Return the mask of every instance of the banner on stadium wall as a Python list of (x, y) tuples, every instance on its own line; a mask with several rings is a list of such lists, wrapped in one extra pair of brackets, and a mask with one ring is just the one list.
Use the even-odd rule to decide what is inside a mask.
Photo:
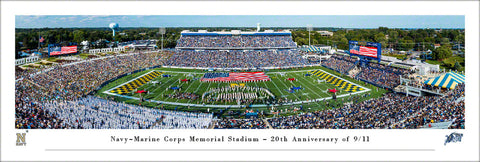
[(370, 42), (362, 43), (366, 45), (362, 45), (357, 41), (349, 41), (349, 53), (355, 55), (369, 57), (374, 58), (380, 60), (381, 54), (381, 44), (379, 43)]
[(50, 56), (60, 55), (69, 54), (77, 53), (77, 47), (76, 45), (74, 46), (66, 46), (62, 47), (58, 46), (53, 47), (49, 47), (49, 50), (48, 51)]

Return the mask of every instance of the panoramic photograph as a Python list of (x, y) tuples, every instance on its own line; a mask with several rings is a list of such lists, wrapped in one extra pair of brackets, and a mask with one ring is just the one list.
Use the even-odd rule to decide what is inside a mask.
[(465, 129), (465, 15), (389, 15), (383, 16), (327, 15), (56, 15), (16, 15), (15, 20), (15, 129), (22, 129)]

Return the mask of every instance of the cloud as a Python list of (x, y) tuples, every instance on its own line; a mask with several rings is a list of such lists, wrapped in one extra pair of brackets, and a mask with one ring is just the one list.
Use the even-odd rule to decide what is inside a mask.
[(78, 22), (82, 22), (89, 21), (97, 20), (99, 21), (101, 19), (107, 18), (110, 16), (106, 15), (91, 15), (87, 16), (81, 16), (84, 18), (82, 19)]

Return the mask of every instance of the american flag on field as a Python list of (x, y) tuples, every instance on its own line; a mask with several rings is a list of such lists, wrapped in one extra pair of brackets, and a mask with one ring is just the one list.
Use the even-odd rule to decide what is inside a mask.
[(229, 73), (205, 73), (203, 77), (199, 80), (202, 81), (220, 81), (224, 82), (231, 81), (248, 82), (255, 81), (270, 81), (270, 78), (263, 72), (231, 72)]

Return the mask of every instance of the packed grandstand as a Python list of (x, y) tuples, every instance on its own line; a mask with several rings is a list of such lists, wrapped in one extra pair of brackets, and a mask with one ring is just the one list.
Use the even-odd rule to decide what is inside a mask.
[[(358, 58), (339, 54), (333, 54), (319, 64), (310, 61), (301, 56), (305, 53), (299, 51), (289, 32), (243, 32), (239, 31), (225, 32), (191, 32), (187, 31), (182, 33), (175, 50), (166, 52), (152, 51), (136, 51), (93, 58), (67, 61), (31, 69), (16, 68), (15, 97), (15, 126), (19, 129), (181, 129), (233, 128), (246, 129), (383, 129), (424, 128), (436, 123), (449, 122), (448, 128), (465, 128), (465, 83), (460, 83), (453, 89), (441, 89), (443, 94), (417, 97), (395, 92), (393, 89), (401, 84), (400, 78), (409, 78), (416, 71), (373, 62), (360, 66)], [(192, 112), (162, 109), (158, 107), (153, 108), (145, 106), (128, 104), (108, 98), (96, 96), (95, 92), (107, 82), (121, 75), (129, 74), (137, 70), (158, 66), (184, 68), (259, 70), (312, 66), (323, 66), (353, 79), (364, 81), (380, 88), (387, 88), (388, 92), (379, 97), (366, 100), (360, 99), (370, 94), (348, 97), (350, 103), (339, 105), (329, 105), (329, 101), (319, 100), (314, 102), (325, 107), (325, 109), (309, 111), (298, 105), (294, 105), (284, 109), (269, 107), (260, 113), (271, 115), (247, 116), (254, 110), (241, 110), (241, 116), (229, 117), (219, 116), (209, 111), (201, 112)], [(253, 98), (274, 96), (268, 89), (257, 87), (249, 87), (247, 91), (225, 88), (213, 88), (211, 94), (204, 96), (188, 92), (176, 92), (166, 95), (171, 98), (212, 101), (212, 96), (219, 96), (218, 100), (230, 100), (227, 95), (222, 94), (224, 89), (235, 92), (238, 96), (232, 95), (231, 99), (245, 102)], [(221, 110), (223, 114), (236, 113), (228, 110)], [(427, 85), (421, 85), (431, 89), (436, 87)]]

